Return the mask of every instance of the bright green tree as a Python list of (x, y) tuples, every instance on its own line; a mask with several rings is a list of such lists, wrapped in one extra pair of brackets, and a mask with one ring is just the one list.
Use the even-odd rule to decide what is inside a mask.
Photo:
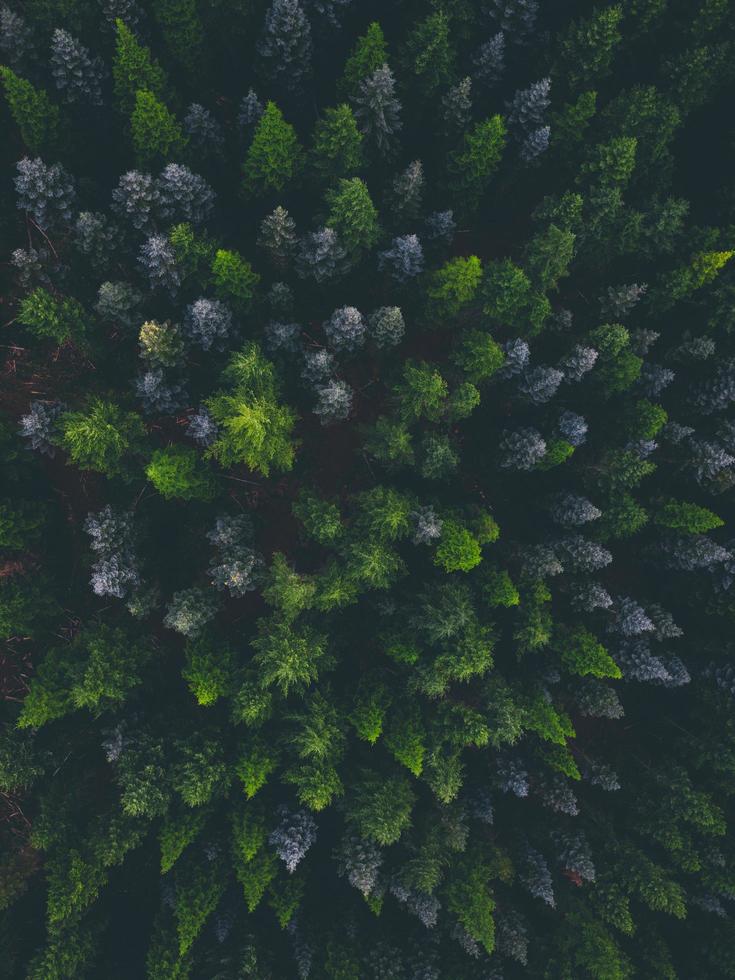
[(213, 417), (220, 427), (220, 434), (207, 452), (225, 466), (243, 463), (267, 476), (272, 466), (280, 470), (290, 470), (293, 464), (296, 446), (291, 434), (297, 417), (292, 409), (279, 402), (279, 388), (273, 364), (266, 359), (256, 344), (250, 342), (240, 353), (233, 355), (223, 376), (228, 388), (211, 397), (206, 404)]
[(427, 286), (427, 293), (432, 319), (450, 319), (456, 316), (462, 308), (471, 302), (476, 294), (482, 279), (482, 265), (480, 259), (475, 255), (467, 257), (457, 257), (449, 260), (441, 267), (429, 275)]
[(187, 142), (180, 125), (162, 102), (150, 90), (140, 89), (135, 92), (135, 105), (131, 117), (131, 128), (133, 147), (139, 163), (143, 166), (149, 166), (156, 162), (165, 161), (181, 155)]
[(129, 114), (135, 106), (136, 94), (139, 90), (146, 90), (162, 101), (166, 93), (166, 78), (163, 70), (151, 56), (150, 50), (139, 42), (134, 34), (121, 19), (116, 19), (116, 46), (112, 67), (113, 89), (118, 108), (125, 114)]
[(8, 67), (0, 66), (0, 78), (3, 82), (5, 94), (13, 118), (20, 130), (22, 140), (32, 153), (37, 154), (53, 149), (58, 142), (61, 119), (58, 107), (51, 102), (45, 90), (36, 88), (28, 81), (18, 76)]
[(237, 252), (232, 250), (218, 249), (212, 262), (211, 269), (214, 287), (217, 296), (224, 301), (228, 302), (240, 312), (246, 311), (250, 308), (260, 277), (252, 268), (250, 264)]
[(80, 468), (98, 471), (109, 477), (122, 476), (129, 472), (127, 465), (127, 457), (138, 454), (143, 448), (145, 437), (145, 428), (138, 414), (124, 411), (117, 403), (93, 397), (85, 411), (68, 411), (62, 414), (59, 420), (61, 446), (67, 451), (72, 462)]
[(467, 572), (480, 563), (482, 559), (480, 544), (475, 536), (466, 528), (456, 521), (447, 519), (443, 524), (441, 535), (434, 557), (434, 563), (448, 572), (462, 571)]
[(286, 122), (281, 111), (274, 102), (269, 101), (258, 123), (243, 166), (243, 188), (249, 196), (262, 196), (274, 192), (279, 192), (296, 181), (303, 164), (304, 154), (293, 127)]
[(211, 500), (216, 491), (216, 482), (213, 474), (203, 462), (198, 452), (192, 447), (174, 445), (155, 451), (146, 469), (146, 475), (158, 492), (166, 499), (177, 498), (185, 500)]
[(664, 502), (654, 515), (654, 522), (659, 525), (674, 530), (694, 534), (702, 534), (724, 525), (724, 520), (707, 508), (691, 503), (680, 501), (671, 500)]
[(87, 329), (87, 317), (83, 308), (76, 300), (70, 297), (56, 297), (43, 287), (38, 287), (22, 301), (17, 319), (40, 337), (50, 339), (59, 344), (70, 342), (83, 343)]
[(501, 367), (505, 360), (505, 355), (501, 347), (488, 332), (476, 329), (471, 329), (464, 332), (460, 337), (460, 341), (453, 355), (453, 361), (465, 373), (469, 380), (476, 384), (487, 380)]

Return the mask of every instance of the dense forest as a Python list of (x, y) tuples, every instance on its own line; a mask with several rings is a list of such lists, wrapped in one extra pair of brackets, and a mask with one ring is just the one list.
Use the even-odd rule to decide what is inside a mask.
[(735, 61), (735, 6), (731, 0), (13, 0), (0, 4), (0, 279), (0, 977), (16, 980), (712, 980), (735, 977), (735, 537)]

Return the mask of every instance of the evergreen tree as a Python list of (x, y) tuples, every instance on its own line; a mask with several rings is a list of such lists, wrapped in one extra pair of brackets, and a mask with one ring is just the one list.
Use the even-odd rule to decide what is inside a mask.
[(343, 103), (335, 108), (327, 108), (322, 118), (318, 120), (314, 130), (313, 143), (311, 154), (313, 167), (323, 178), (343, 177), (360, 169), (362, 162), (362, 136), (359, 131), (352, 111), (348, 105)]
[(312, 278), (318, 283), (338, 277), (345, 271), (347, 254), (334, 228), (323, 227), (314, 232), (307, 235), (301, 240), (296, 261), (296, 271), (300, 278)]
[(162, 32), (167, 48), (174, 60), (184, 69), (200, 66), (203, 58), (202, 45), (204, 34), (203, 27), (197, 11), (195, 0), (153, 0), (152, 6), (154, 16)]
[(35, 88), (29, 81), (18, 76), (8, 67), (0, 66), (0, 77), (3, 83), (6, 98), (13, 118), (19, 128), (23, 141), (31, 153), (39, 153), (53, 149), (59, 140), (60, 118), (59, 109), (50, 100), (44, 90)]
[(340, 94), (354, 98), (359, 90), (360, 83), (388, 62), (387, 49), (383, 32), (379, 23), (373, 21), (368, 27), (366, 34), (359, 38), (346, 64), (343, 76), (339, 84)]
[(622, 5), (616, 4), (609, 7), (593, 10), (589, 17), (572, 23), (562, 38), (560, 46), (560, 64), (555, 73), (573, 90), (601, 80), (609, 73), (615, 49), (623, 38), (619, 28), (623, 15)]
[(220, 124), (211, 112), (199, 103), (192, 103), (188, 108), (183, 120), (184, 130), (191, 146), (204, 156), (218, 156), (224, 148), (224, 133)]
[(505, 65), (505, 35), (504, 31), (500, 31), (480, 46), (474, 58), (475, 76), (480, 83), (489, 86), (498, 82), (504, 73)]
[(450, 39), (449, 18), (445, 12), (439, 10), (418, 23), (407, 40), (405, 60), (410, 73), (418, 80), (423, 94), (429, 96), (439, 87), (450, 81), (453, 73), (454, 55)]
[(302, 165), (303, 152), (292, 126), (286, 122), (281, 112), (273, 102), (268, 102), (262, 116), (257, 125), (243, 168), (244, 173), (243, 188), (248, 195), (262, 195), (275, 191), (280, 191), (296, 180)]
[(14, 183), (17, 198), (16, 203), (18, 208), (27, 212), (42, 229), (51, 229), (59, 225), (70, 222), (76, 194), (74, 180), (60, 164), (45, 165), (40, 157), (33, 160), (25, 156), (16, 166), (17, 172)]
[(424, 254), (419, 238), (415, 234), (394, 238), (391, 247), (379, 253), (378, 258), (378, 269), (389, 271), (392, 278), (401, 283), (405, 282), (420, 275), (424, 269)]
[(135, 104), (131, 117), (131, 132), (133, 147), (139, 164), (143, 166), (172, 155), (176, 156), (181, 154), (186, 144), (186, 139), (179, 124), (163, 103), (151, 92), (145, 89), (138, 89), (135, 94)]
[(112, 207), (115, 212), (130, 221), (136, 230), (148, 229), (153, 223), (160, 201), (160, 195), (158, 186), (151, 175), (137, 171), (129, 171), (120, 177), (117, 187), (112, 192)]
[(450, 154), (448, 168), (453, 178), (453, 189), (457, 197), (464, 207), (469, 208), (476, 205), (487, 187), (490, 178), (500, 162), (505, 144), (505, 126), (501, 117), (497, 115), (475, 125), (471, 130), (465, 134), (461, 148)]
[(102, 105), (102, 95), (101, 86), (105, 73), (104, 65), (99, 58), (92, 58), (88, 49), (66, 31), (58, 29), (53, 34), (51, 48), (51, 70), (57, 88), (67, 102), (77, 102)]
[(270, 214), (266, 216), (261, 223), (258, 244), (268, 251), (273, 261), (279, 265), (285, 265), (288, 259), (292, 254), (297, 244), (296, 226), (294, 221), (283, 207), (279, 206)]
[(126, 114), (130, 113), (135, 106), (136, 94), (139, 90), (147, 90), (160, 100), (165, 97), (167, 85), (163, 70), (152, 57), (149, 49), (139, 43), (134, 33), (119, 17), (115, 20), (116, 38), (116, 46), (112, 69), (113, 88), (116, 102), (119, 109)]
[(379, 236), (378, 213), (372, 202), (367, 186), (360, 178), (342, 179), (338, 181), (336, 187), (327, 192), (326, 201), (329, 211), (326, 226), (336, 231), (343, 246), (355, 257), (359, 256), (362, 250), (369, 249), (377, 242)]
[(358, 125), (371, 150), (376, 150), (380, 156), (388, 156), (394, 151), (396, 135), (402, 128), (401, 113), (401, 105), (395, 95), (395, 81), (389, 66), (383, 64), (361, 80), (356, 93), (353, 98)]
[(442, 96), (440, 110), (442, 128), (445, 134), (450, 137), (455, 137), (467, 129), (471, 117), (472, 107), (472, 80), (468, 75), (451, 88)]
[(312, 44), (310, 24), (297, 0), (273, 0), (266, 14), (264, 25), (258, 44), (258, 53), (262, 61), (263, 74), (275, 84), (289, 90), (298, 90), (311, 71)]
[(94, 470), (109, 476), (125, 475), (127, 471), (126, 457), (141, 450), (145, 436), (145, 430), (138, 416), (134, 413), (124, 411), (113, 403), (93, 398), (86, 411), (64, 411), (59, 418), (59, 443), (75, 464), (84, 469)]

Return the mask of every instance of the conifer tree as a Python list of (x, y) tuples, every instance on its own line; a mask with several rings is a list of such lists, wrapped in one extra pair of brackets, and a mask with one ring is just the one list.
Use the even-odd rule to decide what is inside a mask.
[(370, 76), (379, 68), (388, 63), (387, 48), (383, 32), (379, 23), (375, 21), (368, 26), (366, 34), (360, 37), (346, 63), (343, 76), (339, 84), (340, 94), (344, 96), (354, 98), (357, 94), (361, 82)]
[(499, 163), (504, 149), (506, 129), (501, 117), (497, 115), (477, 124), (465, 134), (461, 148), (450, 154), (448, 168), (453, 178), (452, 189), (458, 199), (466, 209), (477, 205)]
[(81, 102), (96, 105), (102, 104), (101, 84), (105, 73), (104, 65), (99, 58), (92, 58), (88, 49), (66, 31), (57, 28), (52, 37), (50, 65), (53, 77), (57, 88), (61, 93), (65, 101), (73, 103)]
[(313, 168), (323, 177), (344, 177), (361, 169), (362, 162), (362, 136), (358, 129), (353, 113), (349, 106), (343, 103), (335, 108), (327, 108), (315, 127), (311, 155)]
[(18, 76), (8, 67), (0, 66), (0, 77), (3, 83), (5, 95), (14, 120), (19, 128), (23, 141), (31, 153), (39, 153), (53, 149), (59, 140), (60, 116), (58, 107), (53, 104), (45, 91), (34, 88), (30, 82)]
[(367, 186), (360, 178), (343, 179), (339, 180), (336, 187), (327, 192), (326, 200), (329, 210), (326, 225), (336, 231), (342, 244), (356, 257), (361, 251), (372, 247), (379, 237), (378, 213), (372, 202)]
[(264, 195), (270, 192), (281, 191), (298, 177), (303, 161), (303, 152), (292, 126), (286, 122), (279, 108), (272, 102), (268, 102), (257, 126), (243, 166), (243, 188), (249, 195)]
[(153, 0), (153, 14), (161, 30), (168, 50), (175, 61), (184, 68), (198, 67), (203, 59), (202, 44), (204, 33), (197, 9), (195, 0)]
[(355, 114), (360, 130), (366, 138), (368, 146), (383, 156), (391, 155), (395, 146), (396, 134), (402, 128), (401, 105), (395, 94), (395, 80), (389, 67), (385, 63), (361, 80), (354, 96)]
[(116, 47), (112, 70), (113, 86), (116, 102), (120, 110), (126, 114), (131, 112), (135, 105), (136, 93), (140, 90), (146, 90), (162, 101), (166, 93), (166, 79), (163, 71), (151, 55), (149, 49), (140, 44), (135, 35), (119, 17), (115, 22), (116, 36)]
[(311, 70), (312, 45), (310, 24), (301, 7), (298, 0), (273, 0), (267, 12), (258, 45), (258, 53), (263, 63), (262, 72), (273, 83), (289, 90), (298, 90)]
[(186, 144), (186, 139), (179, 124), (163, 103), (151, 92), (145, 89), (138, 89), (135, 94), (135, 105), (131, 117), (131, 137), (137, 160), (142, 167), (173, 155), (177, 156), (181, 154)]

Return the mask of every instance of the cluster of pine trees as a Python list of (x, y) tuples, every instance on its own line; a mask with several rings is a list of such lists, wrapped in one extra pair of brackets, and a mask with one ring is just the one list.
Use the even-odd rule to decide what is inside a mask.
[(0, 434), (0, 975), (12, 980), (514, 980), (710, 980), (735, 977), (735, 541), (727, 529), (735, 524), (735, 7), (728, 0), (11, 0), (0, 5), (2, 320)]

